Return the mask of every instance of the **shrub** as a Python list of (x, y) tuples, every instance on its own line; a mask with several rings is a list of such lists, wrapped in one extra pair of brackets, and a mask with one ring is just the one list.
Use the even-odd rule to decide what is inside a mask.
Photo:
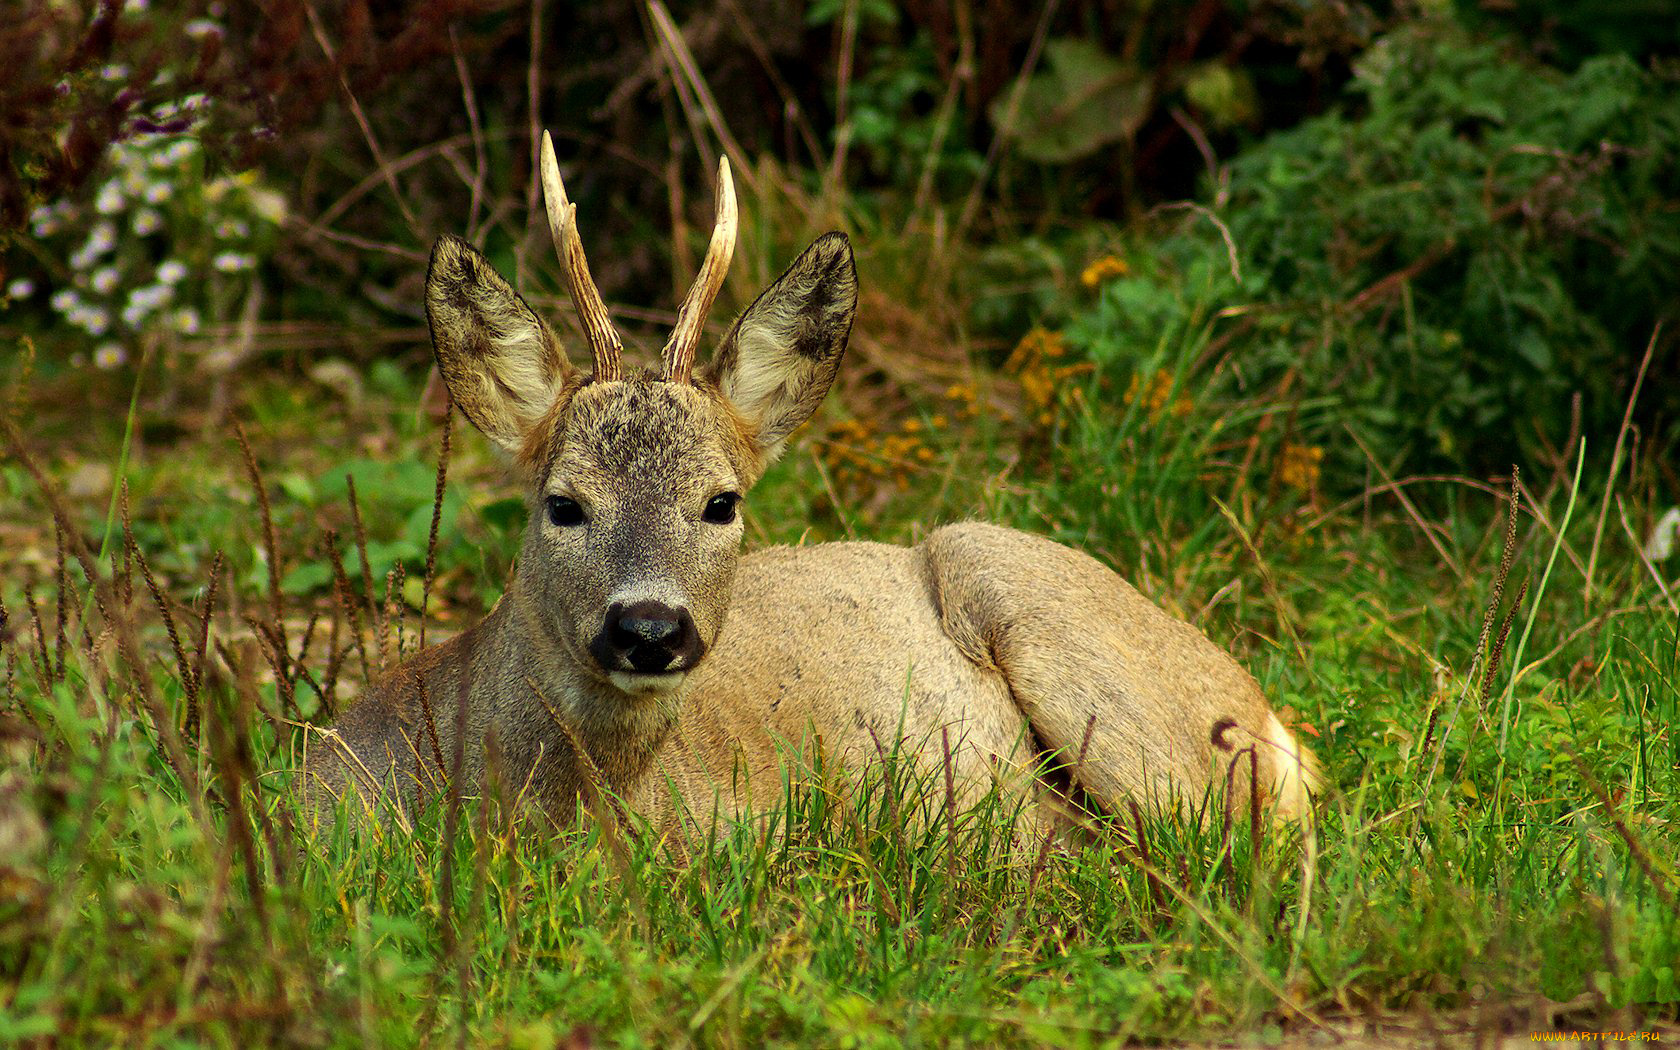
[[(12, 279), (6, 289), (8, 300), (46, 300), (55, 314), (98, 344), (92, 361), (103, 368), (121, 364), (146, 333), (194, 335), (206, 321), (229, 321), (249, 289), (257, 265), (271, 247), (285, 208), (283, 196), (260, 183), (256, 172), (210, 177), (201, 145), (190, 133), (144, 136), (114, 145), (109, 153), (110, 169), (87, 204), (68, 198), (36, 208), (30, 218), (41, 283), (23, 275)], [(192, 98), (185, 110), (203, 104), (202, 98)]]
[[(1222, 213), (1240, 253), (1241, 282), (1230, 271), (1217, 227), (1197, 216), (1154, 245), (1135, 279), (1106, 285), (1097, 308), (1104, 330), (1121, 335), (1101, 353), (1142, 359), (1167, 330), (1225, 310), (1211, 345), (1224, 351), (1228, 383), (1285, 397), (1303, 406), (1341, 406), (1318, 421), (1304, 413), (1295, 423), (1333, 451), (1325, 475), (1364, 479), (1365, 455), (1340, 429), (1355, 427), (1388, 469), (1501, 471), (1516, 459), (1566, 441), (1577, 392), (1587, 433), (1616, 427), (1635, 368), (1657, 323), (1677, 313), (1673, 291), (1680, 279), (1680, 77), (1616, 56), (1594, 58), (1567, 76), (1440, 24), (1413, 24), (1382, 39), (1358, 65), (1354, 105), (1267, 138), (1231, 163)], [(1641, 416), (1672, 442), (1680, 392), (1672, 384), (1647, 384)], [(1650, 368), (1653, 377), (1672, 371), (1675, 342), (1670, 334)]]

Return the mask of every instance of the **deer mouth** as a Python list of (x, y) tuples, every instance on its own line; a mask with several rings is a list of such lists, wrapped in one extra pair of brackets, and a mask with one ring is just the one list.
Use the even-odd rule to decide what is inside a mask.
[(659, 673), (636, 673), (620, 671), (609, 672), (607, 676), (610, 682), (623, 693), (638, 697), (664, 695), (676, 691), (686, 679), (688, 672), (684, 670), (673, 670)]

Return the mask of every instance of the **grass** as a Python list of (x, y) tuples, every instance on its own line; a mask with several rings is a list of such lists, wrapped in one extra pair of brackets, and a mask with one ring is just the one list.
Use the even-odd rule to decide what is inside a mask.
[[(850, 417), (839, 403), (752, 495), (752, 544), (846, 536), (910, 540), (934, 520), (982, 513), (1089, 549), (1235, 652), (1308, 734), (1331, 784), (1312, 840), (1255, 840), (1244, 820), (1150, 821), (1118, 813), (1086, 842), (1018, 850), (1004, 805), (950, 814), (939, 772), (896, 763), (857, 772), (802, 764), (781, 810), (679, 849), (586, 807), (559, 826), (491, 802), (438, 803), (412, 826), (304, 827), (288, 775), (300, 720), (354, 697), (363, 669), (413, 647), (428, 552), (438, 428), (419, 411), (415, 381), (387, 368), (355, 404), (293, 382), (252, 380), (243, 413), (271, 511), (262, 509), (233, 436), (109, 390), (109, 422), (86, 430), (42, 388), (22, 393), (29, 432), (0, 466), (9, 566), (3, 575), (5, 688), (0, 717), (0, 1043), (406, 1045), (902, 1045), (1100, 1046), (1232, 1036), (1260, 1042), (1373, 1027), (1486, 1033), (1564, 1028), (1656, 1029), (1679, 1020), (1680, 620), (1628, 543), (1564, 508), (1651, 490), (1644, 460), (1616, 485), (1550, 463), (1509, 510), (1504, 485), (1462, 479), (1376, 484), (1333, 506), (1309, 450), (1290, 452), (1290, 419), (1319, 407), (1236, 400), (1194, 368), (1207, 334), (1193, 330), (1138, 348), (1097, 327), (1029, 344), (1003, 367), (1001, 387), (925, 396), (897, 418)], [(457, 427), (429, 602), (432, 641), (486, 609), (505, 573), (524, 512), (480, 437)], [(108, 500), (116, 508), (107, 560), (77, 561), (75, 536), (102, 537)], [(75, 535), (55, 540), (54, 501)]]

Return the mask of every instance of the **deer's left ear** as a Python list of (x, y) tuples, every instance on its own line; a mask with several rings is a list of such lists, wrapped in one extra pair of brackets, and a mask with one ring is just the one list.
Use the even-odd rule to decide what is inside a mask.
[(845, 234), (834, 232), (817, 239), (736, 321), (703, 371), (755, 428), (760, 453), (773, 459), (788, 436), (813, 414), (830, 387), (846, 348), (857, 302), (857, 280), (852, 252)]
[(481, 432), (508, 452), (517, 454), (531, 430), (546, 417), (572, 370), (555, 335), (478, 251), (462, 239), (446, 234), (435, 243), (427, 280), (426, 304), (435, 355), (452, 400)]

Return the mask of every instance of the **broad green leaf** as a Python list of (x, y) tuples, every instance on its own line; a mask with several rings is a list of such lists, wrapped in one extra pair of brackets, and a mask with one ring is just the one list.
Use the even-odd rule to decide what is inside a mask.
[[(1089, 155), (1104, 146), (1132, 138), (1147, 116), (1152, 96), (1150, 77), (1139, 67), (1107, 54), (1099, 45), (1083, 39), (1063, 38), (1046, 44), (1045, 68), (1023, 84), (1002, 93), (992, 104), (989, 115), (994, 125), (1008, 134), (1024, 157), (1044, 163), (1061, 163)], [(1004, 127), (1009, 105), (1018, 89), (1021, 97), (1011, 127)]]

